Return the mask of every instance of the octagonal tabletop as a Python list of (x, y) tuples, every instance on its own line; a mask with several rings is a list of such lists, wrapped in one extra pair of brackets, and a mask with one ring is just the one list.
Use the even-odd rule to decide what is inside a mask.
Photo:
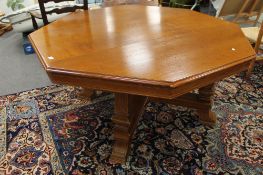
[(60, 72), (91, 77), (107, 77), (107, 79), (131, 81), (139, 81), (145, 83), (171, 86), (175, 86), (179, 81), (199, 76), (199, 77), (220, 69), (228, 65), (232, 65), (255, 57), (255, 52), (240, 30), (239, 26), (210, 16), (189, 10), (159, 7), (134, 5), (118, 6), (83, 12), (76, 12), (66, 16), (30, 34), (30, 38), (36, 51), (47, 71), (52, 72)]

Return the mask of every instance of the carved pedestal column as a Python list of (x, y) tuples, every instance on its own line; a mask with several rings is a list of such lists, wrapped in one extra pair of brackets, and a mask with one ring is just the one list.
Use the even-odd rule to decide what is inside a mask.
[(199, 90), (198, 100), (199, 98), (200, 105), (204, 104), (206, 105), (202, 105), (206, 107), (202, 108), (197, 109), (197, 113), (198, 111), (200, 121), (205, 124), (212, 125), (216, 123), (216, 118), (215, 114), (211, 111), (212, 106), (212, 102), (211, 100), (214, 90), (214, 84), (211, 84), (213, 85), (209, 85), (201, 88)]
[(132, 95), (117, 93), (115, 93), (115, 111), (112, 120), (114, 124), (114, 131), (113, 131), (115, 143), (114, 142), (112, 153), (110, 160), (113, 162), (123, 163), (126, 161), (127, 155), (129, 151), (130, 144), (133, 134), (138, 122), (139, 118), (143, 112), (147, 99), (146, 97)]
[(96, 96), (96, 91), (94, 90), (86, 89), (84, 87), (78, 95), (79, 98), (84, 99), (90, 101)]

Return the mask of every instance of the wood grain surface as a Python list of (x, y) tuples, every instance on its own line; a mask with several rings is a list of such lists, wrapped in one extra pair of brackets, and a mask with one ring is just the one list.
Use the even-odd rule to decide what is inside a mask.
[(30, 38), (41, 60), (47, 71), (54, 72), (115, 80), (138, 82), (145, 84), (154, 84), (168, 86), (175, 86), (183, 81), (200, 77), (210, 74), (231, 64), (234, 65), (255, 57), (255, 53), (242, 33), (237, 25), (227, 22), (196, 12), (188, 10), (160, 7), (133, 5), (124, 5), (83, 12), (75, 12), (61, 19), (30, 34)]

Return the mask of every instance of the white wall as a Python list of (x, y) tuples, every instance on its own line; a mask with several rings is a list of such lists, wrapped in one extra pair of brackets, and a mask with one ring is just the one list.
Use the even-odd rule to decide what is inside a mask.
[[(4, 12), (6, 14), (13, 12), (13, 10), (7, 6), (7, 0), (0, 0), (0, 11)], [(36, 0), (23, 0), (22, 4), (26, 7), (34, 4), (35, 2), (36, 4)]]

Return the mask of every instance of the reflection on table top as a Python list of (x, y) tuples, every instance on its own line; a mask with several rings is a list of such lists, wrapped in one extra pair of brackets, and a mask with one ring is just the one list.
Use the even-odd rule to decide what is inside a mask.
[(130, 5), (126, 5), (82, 12), (75, 12), (32, 33), (30, 38), (39, 56), (47, 71), (67, 72), (73, 74), (80, 74), (84, 76), (104, 76), (110, 79), (118, 78), (128, 80), (140, 80), (153, 83), (167, 84), (167, 85), (197, 76), (202, 76), (218, 70), (228, 65), (233, 65), (252, 58), (255, 54), (249, 43), (242, 33), (237, 25), (227, 22), (196, 12), (188, 10), (169, 8), (148, 6)]

